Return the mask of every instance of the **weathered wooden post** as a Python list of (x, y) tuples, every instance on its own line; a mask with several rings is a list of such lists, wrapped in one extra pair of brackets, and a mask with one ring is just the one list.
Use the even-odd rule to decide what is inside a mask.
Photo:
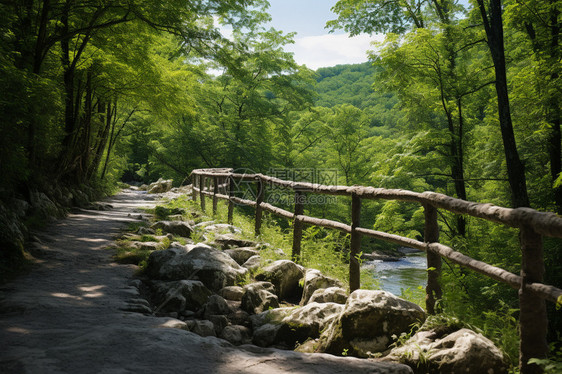
[[(427, 265), (428, 277), (426, 289), (426, 309), (429, 314), (435, 314), (442, 309), (438, 306), (436, 308), (436, 301), (442, 299), (442, 291), (440, 282), (442, 263), (440, 255), (429, 250), (427, 252)], [(432, 205), (428, 204), (424, 204), (425, 221), (424, 232), (424, 241), (427, 243), (431, 243), (438, 242), (439, 238), (439, 230), (437, 218), (437, 209)]]
[(204, 195), (205, 183), (205, 177), (202, 173), (199, 177), (199, 181), (200, 199), (200, 205), (203, 212), (205, 212), (205, 199)]
[(292, 256), (292, 260), (297, 263), (300, 263), (302, 234), (303, 224), (302, 222), (297, 220), (296, 217), (304, 214), (304, 198), (305, 196), (303, 192), (297, 190), (294, 195), (295, 203), (293, 223), (293, 235)]
[(214, 176), (216, 177), (213, 177), (213, 215), (215, 215), (216, 214), (218, 201), (217, 195), (219, 192), (218, 177)]
[(547, 337), (548, 325), (546, 310), (546, 303), (544, 299), (530, 292), (525, 289), (525, 284), (533, 282), (542, 283), (544, 275), (544, 265), (542, 239), (541, 235), (536, 233), (531, 227), (523, 227), (520, 231), (520, 238), (522, 254), (521, 265), (521, 273), (522, 283), (519, 292), (520, 315), (519, 316), (520, 338), (519, 366), (521, 374), (534, 374), (543, 373), (543, 370), (538, 366), (533, 364), (529, 366), (528, 361), (532, 358), (546, 358), (548, 353)]
[(197, 193), (195, 187), (196, 189), (197, 183), (197, 179), (198, 179), (197, 175), (192, 173), (192, 199), (193, 201), (197, 201)]
[(349, 281), (350, 293), (360, 288), (360, 261), (359, 261), (361, 242), (361, 234), (355, 231), (360, 225), (361, 199), (357, 194), (353, 193), (352, 196), (351, 229), (351, 238), (349, 266)]
[(259, 236), (261, 231), (262, 211), (261, 204), (264, 198), (264, 192), (263, 183), (260, 177), (257, 177), (256, 182), (256, 198), (255, 221), (255, 236)]
[(232, 176), (228, 177), (228, 194), (229, 198), (228, 203), (228, 216), (227, 220), (230, 225), (234, 224), (233, 223), (233, 216), (234, 204), (232, 200), (230, 199), (233, 197), (234, 193), (233, 187), (234, 185), (234, 181)]

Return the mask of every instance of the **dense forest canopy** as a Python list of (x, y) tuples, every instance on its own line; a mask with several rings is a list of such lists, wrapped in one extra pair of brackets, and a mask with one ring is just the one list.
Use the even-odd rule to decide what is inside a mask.
[[(362, 33), (386, 33), (385, 41), (374, 46), (368, 63), (311, 70), (298, 64), (284, 48), (293, 41), (294, 34), (266, 28), (268, 3), (264, 0), (193, 1), (83, 0), (1, 0), (0, 7), (0, 197), (7, 207), (11, 198), (30, 201), (39, 190), (60, 202), (61, 187), (107, 189), (118, 181), (147, 182), (163, 177), (182, 182), (194, 168), (211, 167), (245, 168), (260, 172), (291, 168), (336, 170), (341, 184), (434, 191), (469, 200), (562, 213), (562, 177), (560, 113), (561, 84), (560, 23), (561, 1), (472, 0), (468, 4), (450, 0), (339, 0), (334, 9), (337, 17), (326, 25), (333, 30), (343, 29), (354, 35)], [(520, 256), (516, 234), (510, 230), (458, 216), (440, 215), (442, 241), (475, 258), (518, 272)], [(518, 302), (510, 290), (449, 264), (443, 277), (450, 285), (444, 301), (449, 312), (478, 319), (483, 311), (502, 311), (511, 315)], [(417, 238), (423, 234), (423, 211), (406, 204), (374, 202), (365, 210), (364, 225)], [(562, 284), (560, 241), (545, 241), (546, 283)], [(308, 207), (317, 214), (348, 221), (349, 209), (343, 205)], [(220, 34), (220, 27), (228, 25), (235, 30), (230, 38)], [(552, 312), (551, 326), (562, 326), (560, 315)], [(2, 248), (4, 259), (12, 248)]]

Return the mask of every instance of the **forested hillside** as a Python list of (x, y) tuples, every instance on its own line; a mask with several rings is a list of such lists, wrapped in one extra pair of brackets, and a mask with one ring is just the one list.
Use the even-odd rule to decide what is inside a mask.
[[(144, 183), (163, 177), (182, 183), (194, 168), (232, 167), (270, 174), (282, 170), (326, 170), (337, 175), (333, 183), (438, 192), (467, 200), (562, 213), (560, 101), (561, 94), (560, 1), (476, 0), (465, 6), (455, 1), (413, 1), (413, 8), (400, 1), (340, 0), (334, 8), (337, 18), (327, 26), (353, 33), (386, 33), (385, 41), (373, 47), (369, 63), (322, 68), (315, 72), (298, 64), (284, 48), (293, 41), (294, 35), (267, 28), (267, 0), (191, 1), (27, 0), (0, 2), (0, 225), (0, 272), (22, 262), (27, 227), (35, 227), (50, 215), (62, 215), (67, 208), (114, 190), (119, 181)], [(496, 341), (507, 339), (511, 348), (516, 340), (517, 295), (511, 290), (451, 264), (444, 265), (443, 282), (447, 283), (443, 306), (446, 312), (490, 329)], [(521, 255), (516, 231), (459, 216), (440, 214), (441, 241), (461, 252), (513, 272), (520, 272)], [(396, 202), (370, 202), (363, 210), (363, 226), (416, 238), (423, 238), (423, 209)], [(547, 284), (562, 285), (562, 245), (559, 240), (544, 239)], [(316, 215), (349, 221), (349, 203), (343, 201), (307, 207)], [(550, 305), (551, 341), (559, 339), (562, 317)], [(233, 35), (227, 39), (219, 31), (224, 25), (233, 27)]]

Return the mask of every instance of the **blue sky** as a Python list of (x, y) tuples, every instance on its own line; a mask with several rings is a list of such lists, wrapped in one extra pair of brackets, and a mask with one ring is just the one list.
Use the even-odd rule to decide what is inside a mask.
[(269, 12), (272, 17), (271, 27), (287, 32), (297, 32), (294, 45), (287, 46), (287, 50), (294, 53), (295, 59), (299, 64), (303, 64), (314, 70), (320, 67), (334, 66), (340, 64), (362, 63), (368, 60), (367, 52), (370, 48), (371, 41), (381, 40), (382, 36), (374, 37), (363, 35), (351, 38), (341, 31), (331, 34), (324, 27), (327, 21), (335, 18), (335, 14), (331, 12), (331, 8), (336, 4), (337, 0), (269, 0), (270, 6)]

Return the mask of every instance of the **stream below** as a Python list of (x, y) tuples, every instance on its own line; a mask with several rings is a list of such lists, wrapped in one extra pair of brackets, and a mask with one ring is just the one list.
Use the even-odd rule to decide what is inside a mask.
[(427, 279), (427, 272), (426, 255), (422, 252), (416, 253), (406, 254), (397, 261), (384, 261), (378, 260), (366, 262), (364, 266), (374, 271), (376, 279), (380, 280), (380, 288), (401, 297), (402, 290), (410, 289), (411, 292), (418, 293), (420, 286), (425, 287)]

